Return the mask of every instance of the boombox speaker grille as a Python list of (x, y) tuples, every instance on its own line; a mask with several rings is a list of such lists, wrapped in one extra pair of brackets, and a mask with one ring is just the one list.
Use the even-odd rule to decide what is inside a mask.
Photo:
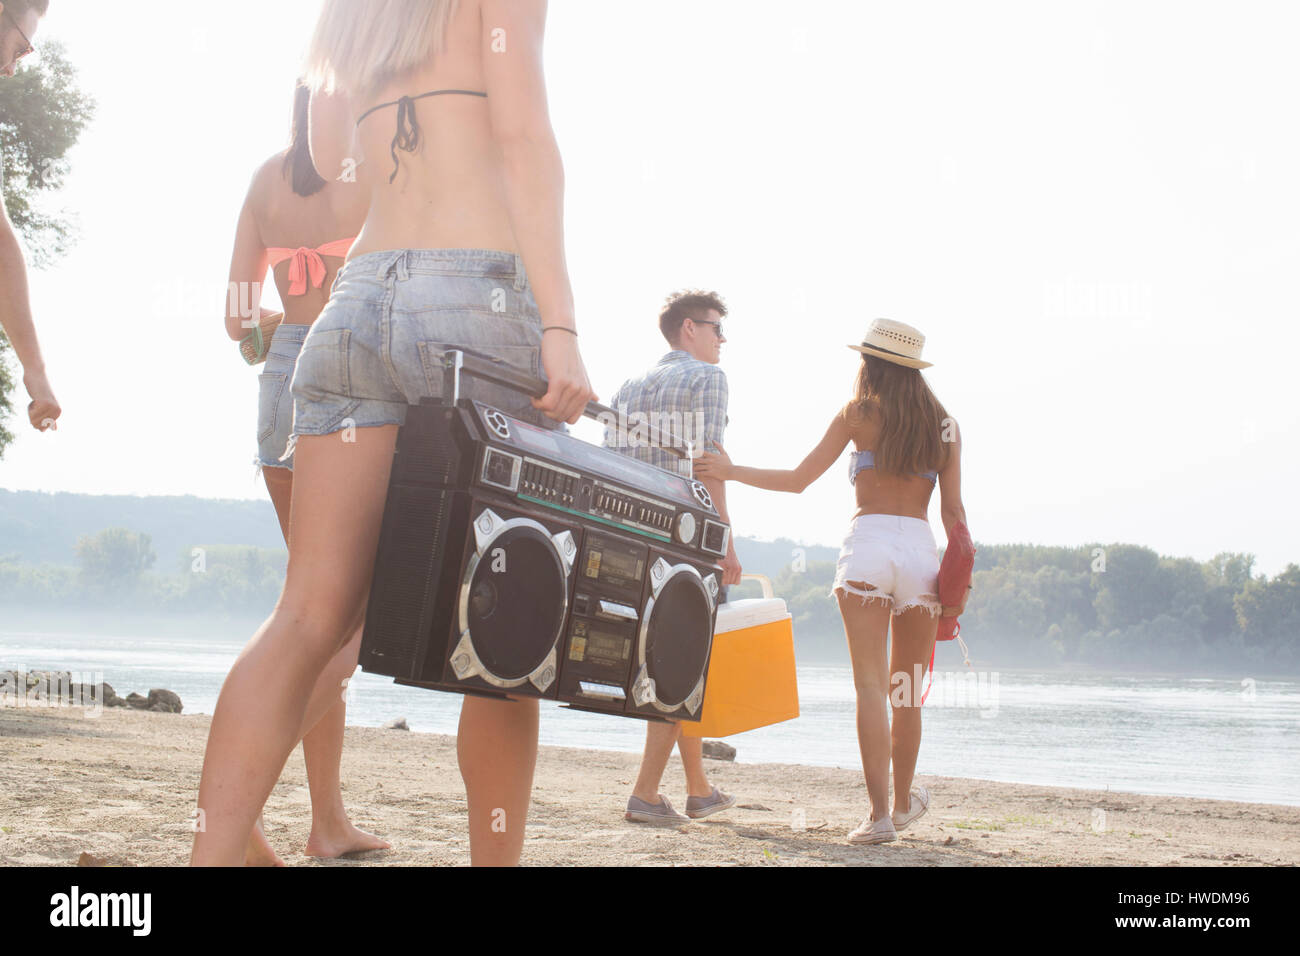
[(567, 605), (567, 571), (550, 538), (531, 527), (510, 527), (487, 543), (479, 560), (466, 570), (469, 577), (464, 610), (474, 649), (483, 665), (497, 677), (507, 680), (523, 679), (533, 672), (551, 652), (560, 633)]
[(683, 703), (695, 688), (704, 672), (711, 641), (711, 608), (702, 583), (697, 575), (677, 574), (666, 583), (655, 600), (646, 634), (646, 664), (649, 676), (655, 681), (656, 695), (662, 704), (675, 707)]

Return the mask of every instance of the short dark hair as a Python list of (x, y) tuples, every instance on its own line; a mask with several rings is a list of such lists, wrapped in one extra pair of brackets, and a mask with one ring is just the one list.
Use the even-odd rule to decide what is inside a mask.
[(31, 9), (35, 10), (38, 16), (44, 17), (48, 11), (49, 0), (6, 0), (4, 6), (15, 17), (19, 16)]
[(659, 317), (659, 328), (669, 344), (676, 344), (684, 321), (687, 317), (697, 321), (704, 320), (709, 310), (715, 310), (722, 316), (727, 316), (727, 307), (717, 292), (708, 292), (700, 290), (676, 291), (667, 298), (664, 308)]

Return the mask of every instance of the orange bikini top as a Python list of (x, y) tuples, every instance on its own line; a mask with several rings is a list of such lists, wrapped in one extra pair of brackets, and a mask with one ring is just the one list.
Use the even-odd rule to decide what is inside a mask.
[(308, 278), (314, 288), (321, 288), (327, 271), (322, 256), (345, 257), (357, 237), (347, 239), (341, 239), (326, 243), (315, 249), (300, 247), (296, 249), (284, 248), (267, 248), (271, 269), (287, 260), (293, 259), (289, 271), (290, 288), (289, 293), (292, 297), (306, 294)]

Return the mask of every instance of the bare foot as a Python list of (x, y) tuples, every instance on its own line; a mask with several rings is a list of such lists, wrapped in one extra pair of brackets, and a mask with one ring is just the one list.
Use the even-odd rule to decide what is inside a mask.
[(304, 851), (307, 856), (331, 859), (354, 853), (390, 848), (391, 844), (375, 835), (360, 829), (348, 822), (342, 831), (320, 834), (313, 828)]
[(245, 853), (245, 865), (259, 867), (274, 867), (287, 865), (272, 849), (263, 830), (260, 817), (251, 834)]

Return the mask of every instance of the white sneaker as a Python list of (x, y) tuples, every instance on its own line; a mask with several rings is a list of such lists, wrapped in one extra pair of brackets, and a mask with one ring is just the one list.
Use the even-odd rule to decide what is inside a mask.
[(894, 841), (898, 839), (896, 829), (890, 817), (886, 816), (873, 823), (869, 818), (865, 820), (854, 830), (848, 836), (848, 843), (853, 844), (876, 844)]
[(897, 831), (904, 830), (927, 812), (931, 799), (931, 795), (926, 787), (918, 785), (910, 790), (910, 802), (908, 812), (901, 814), (896, 812), (891, 815), (892, 822)]

